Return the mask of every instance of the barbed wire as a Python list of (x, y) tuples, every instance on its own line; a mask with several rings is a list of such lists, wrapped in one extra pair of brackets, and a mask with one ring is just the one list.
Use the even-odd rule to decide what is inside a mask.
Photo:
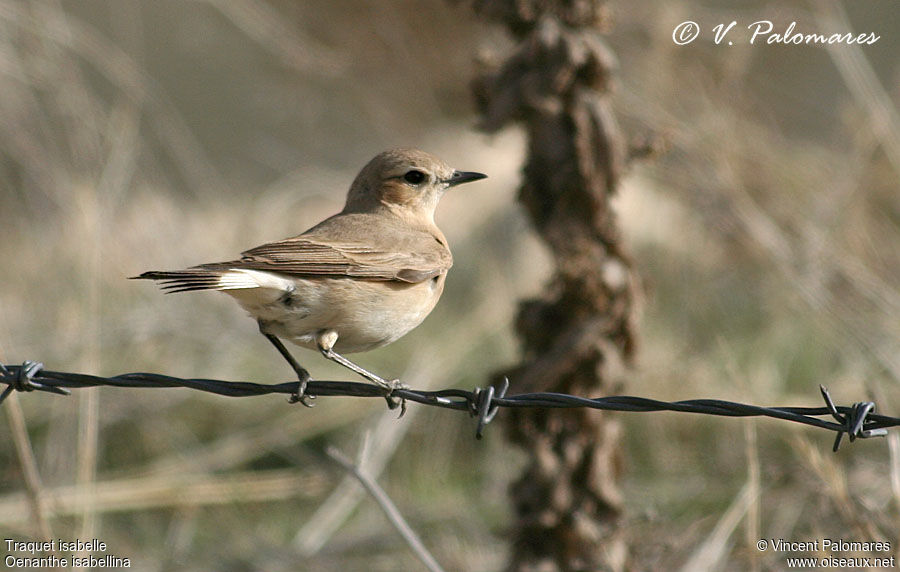
[[(589, 398), (557, 393), (536, 393), (505, 395), (510, 385), (507, 379), (498, 387), (477, 388), (473, 390), (451, 389), (428, 391), (403, 388), (392, 391), (390, 397), (419, 404), (466, 411), (477, 419), (476, 438), (481, 439), (485, 427), (502, 407), (584, 408), (629, 412), (649, 412), (668, 411), (734, 417), (762, 416), (799, 423), (836, 432), (833, 450), (837, 451), (846, 433), (852, 443), (856, 439), (887, 435), (887, 428), (900, 425), (900, 418), (875, 414), (875, 402), (859, 402), (849, 406), (836, 406), (826, 388), (820, 385), (821, 396), (826, 404), (820, 407), (764, 407), (714, 399), (697, 399), (669, 402), (634, 396), (612, 396)], [(29, 360), (18, 366), (0, 364), (0, 383), (8, 385), (0, 395), (0, 404), (14, 391), (26, 392), (37, 391), (68, 395), (69, 389), (102, 386), (133, 388), (163, 388), (182, 387), (230, 397), (245, 397), (272, 394), (296, 395), (298, 385), (297, 381), (273, 384), (193, 378), (186, 379), (151, 373), (129, 373), (108, 377), (45, 370), (42, 363)], [(317, 380), (307, 382), (306, 395), (319, 396), (385, 397), (384, 390), (372, 384), (358, 382)], [(834, 420), (818, 419), (828, 415)]]

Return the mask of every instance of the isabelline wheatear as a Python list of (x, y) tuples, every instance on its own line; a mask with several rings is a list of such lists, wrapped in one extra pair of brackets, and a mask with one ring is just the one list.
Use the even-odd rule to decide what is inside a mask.
[(258, 323), (260, 332), (274, 345), (295, 371), (300, 381), (296, 399), (303, 399), (310, 373), (295, 360), (279, 338), (319, 351), (327, 358), (348, 368), (390, 392), (400, 386), (396, 380), (387, 381), (352, 362), (342, 354), (371, 350), (393, 342), (421, 323), (437, 304), (453, 259), (445, 237), (434, 222), (435, 207), (446, 190), (457, 185), (485, 178), (485, 174), (454, 170), (436, 157), (415, 149), (395, 149), (378, 154), (364, 167), (352, 183), (343, 210), (297, 236), (255, 247), (245, 252), (236, 260), (198, 265), (184, 270), (146, 272), (134, 278), (159, 280), (168, 292), (215, 290), (231, 295)]

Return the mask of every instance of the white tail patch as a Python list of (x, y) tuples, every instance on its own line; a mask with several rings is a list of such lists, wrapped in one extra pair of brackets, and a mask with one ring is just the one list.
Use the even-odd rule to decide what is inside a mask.
[(260, 317), (263, 308), (282, 299), (286, 293), (294, 290), (295, 286), (293, 281), (270, 272), (245, 269), (232, 269), (223, 273), (218, 282), (217, 289), (230, 295), (253, 316)]
[(222, 290), (250, 289), (261, 288), (275, 290), (282, 293), (292, 290), (294, 286), (292, 281), (288, 279), (269, 272), (245, 269), (233, 269), (227, 271), (221, 275), (218, 282), (217, 289)]

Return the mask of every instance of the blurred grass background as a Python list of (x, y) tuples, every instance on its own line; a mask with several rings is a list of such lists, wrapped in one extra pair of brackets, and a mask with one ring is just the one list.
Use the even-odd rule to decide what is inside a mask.
[[(357, 169), (381, 149), (401, 145), (425, 148), (459, 168), (487, 172), (487, 182), (446, 195), (437, 215), (457, 258), (442, 301), (422, 326), (390, 347), (359, 356), (361, 364), (419, 387), (483, 386), (489, 373), (517, 359), (511, 324), (517, 299), (538, 292), (551, 264), (514, 203), (524, 139), (515, 129), (493, 137), (478, 135), (468, 87), (480, 61), (502, 57), (511, 41), (462, 5), (443, 2), (274, 1), (0, 0), (0, 259), (0, 361), (41, 360), (50, 369), (105, 374), (147, 370), (185, 377), (287, 381), (291, 372), (234, 303), (218, 295), (163, 296), (154, 286), (124, 279), (147, 269), (175, 268), (228, 257), (258, 243), (296, 234), (339, 209)], [(820, 382), (841, 404), (874, 397), (883, 413), (897, 415), (900, 373), (900, 154), (898, 37), (900, 12), (893, 3), (643, 1), (611, 4), (609, 42), (621, 61), (615, 103), (629, 134), (657, 136), (667, 151), (632, 168), (618, 199), (623, 225), (644, 284), (640, 353), (628, 393), (668, 400), (707, 397), (770, 405), (816, 405)], [(289, 406), (280, 398), (228, 399), (184, 390), (130, 391), (105, 388), (63, 398), (39, 394), (12, 397), (3, 416), (24, 415), (55, 538), (99, 538), (143, 570), (275, 570), (312, 569), (414, 570), (417, 563), (370, 500), (359, 495), (321, 451), (330, 442), (353, 455), (370, 432), (367, 464), (447, 569), (498, 570), (505, 560), (506, 485), (521, 460), (494, 430), (478, 443), (466, 416), (414, 406), (399, 423), (377, 400), (321, 399), (312, 411)], [(754, 552), (757, 538), (886, 537), (897, 546), (900, 464), (897, 437), (857, 443), (830, 455), (831, 436), (777, 422), (636, 413), (623, 416), (628, 470), (623, 486), (637, 568), (689, 565), (779, 568), (780, 557)], [(873, 47), (715, 46), (710, 33), (689, 47), (674, 46), (670, 31), (688, 18), (704, 25), (772, 19), (778, 31), (795, 19), (804, 33), (835, 28), (882, 35)], [(36, 535), (13, 438), (0, 443), (0, 530), (5, 538)], [(318, 378), (346, 379), (346, 374), (311, 352), (295, 351)]]

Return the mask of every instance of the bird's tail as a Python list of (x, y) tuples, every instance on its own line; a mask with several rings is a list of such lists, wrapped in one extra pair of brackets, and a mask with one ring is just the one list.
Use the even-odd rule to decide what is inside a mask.
[(161, 288), (169, 293), (216, 289), (221, 289), (220, 280), (223, 274), (222, 270), (194, 268), (185, 270), (167, 271), (148, 271), (129, 279), (147, 279), (159, 281)]

